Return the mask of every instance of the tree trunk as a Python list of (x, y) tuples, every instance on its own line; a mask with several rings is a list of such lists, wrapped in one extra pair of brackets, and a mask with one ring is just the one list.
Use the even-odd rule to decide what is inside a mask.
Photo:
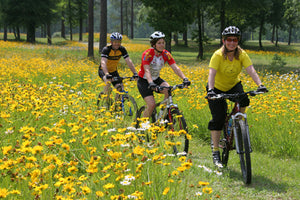
[(201, 14), (200, 5), (201, 4), (197, 3), (197, 13), (198, 29), (198, 54), (197, 59), (203, 59), (203, 47), (202, 32), (202, 28), (201, 23), (202, 25)]
[[(73, 17), (70, 13), (68, 17), (69, 21), (69, 27), (70, 31), (69, 29), (70, 35), (70, 39), (72, 42), (73, 38), (72, 21), (73, 21), (72, 18)], [(69, 14), (70, 12), (71, 14), (71, 8), (72, 10), (71, 5), (71, 0), (69, 0), (68, 3)]]
[(120, 18), (121, 22), (120, 20), (121, 26), (121, 34), (125, 33), (124, 32), (123, 19), (123, 0), (121, 0), (120, 3)]
[(99, 48), (99, 52), (100, 54), (102, 50), (107, 44), (107, 0), (101, 0), (101, 15), (100, 24), (101, 22), (100, 27), (100, 39)]
[(262, 37), (264, 22), (264, 14), (262, 14), (260, 20), (259, 36), (259, 45), (260, 49), (263, 49), (262, 41)]
[(172, 33), (167, 33), (166, 36), (165, 40), (166, 38), (166, 50), (170, 52), (171, 54), (171, 45), (172, 37)]
[(61, 27), (61, 37), (65, 39), (66, 39), (65, 30), (65, 15), (63, 10), (62, 12)]
[(271, 43), (274, 43), (274, 39), (275, 31), (275, 25), (273, 25), (272, 32)]
[(88, 57), (93, 59), (94, 57), (94, 0), (89, 0), (88, 5), (88, 33), (89, 31), (88, 40)]
[(225, 0), (222, 0), (221, 2), (220, 17), (220, 45), (221, 47), (223, 43), (222, 42), (222, 32), (225, 28), (225, 7), (226, 3)]
[(46, 29), (47, 33), (47, 41), (48, 45), (51, 45), (52, 44), (51, 35), (51, 24), (49, 21), (46, 26), (47, 31)]
[(289, 28), (289, 32), (288, 41), (288, 45), (292, 44), (291, 43), (292, 27), (290, 24)]
[(188, 34), (187, 25), (186, 28), (184, 32), (183, 33), (183, 37), (184, 45), (187, 46), (188, 46), (188, 40), (187, 36)]
[(26, 41), (30, 43), (35, 43), (35, 25), (33, 24), (28, 24), (27, 27), (27, 39)]
[(82, 41), (83, 27), (83, 21), (82, 16), (79, 20), (79, 41)]
[(17, 40), (20, 41), (21, 39), (20, 33), (20, 29), (18, 25), (16, 28), (17, 36)]
[(275, 29), (276, 37), (276, 45), (274, 46), (278, 47), (278, 27), (277, 25)]
[(134, 37), (134, 5), (133, 0), (131, 0), (131, 37), (129, 38), (133, 39)]
[(4, 41), (7, 41), (7, 24), (5, 22), (4, 27)]
[(178, 33), (174, 33), (173, 35), (173, 39), (175, 43), (175, 45), (178, 45)]

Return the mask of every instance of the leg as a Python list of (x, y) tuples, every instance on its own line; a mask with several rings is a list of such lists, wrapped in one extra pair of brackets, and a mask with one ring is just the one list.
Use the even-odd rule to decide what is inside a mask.
[[(167, 99), (169, 95), (168, 96), (168, 91), (169, 90), (165, 89), (160, 92), (160, 93), (164, 94), (164, 99)], [(168, 87), (170, 85), (166, 82), (163, 82), (163, 84), (162, 82), (160, 86), (164, 86)]]
[(213, 151), (218, 151), (219, 149), (219, 143), (221, 135), (221, 132), (223, 131), (219, 130), (211, 130), (211, 136), (213, 143)]
[[(124, 91), (124, 87), (122, 83), (118, 83), (114, 85), (114, 86), (118, 92)], [(118, 93), (116, 93), (115, 99), (115, 103), (116, 102), (120, 100), (120, 94)]]
[(144, 100), (146, 103), (146, 108), (143, 114), (143, 117), (148, 117), (149, 119), (155, 107), (155, 101), (154, 96), (148, 96), (144, 98)]

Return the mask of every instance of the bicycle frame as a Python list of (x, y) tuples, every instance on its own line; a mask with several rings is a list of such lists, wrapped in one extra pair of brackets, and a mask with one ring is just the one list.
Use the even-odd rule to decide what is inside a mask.
[(157, 121), (161, 122), (162, 120), (166, 118), (166, 117), (168, 113), (170, 117), (171, 111), (173, 109), (178, 109), (178, 105), (173, 103), (173, 96), (172, 91), (176, 89), (177, 87), (179, 88), (183, 88), (183, 85), (181, 84), (173, 86), (160, 86), (160, 90), (167, 88), (168, 90), (168, 98), (167, 98), (160, 102), (156, 104), (156, 107), (160, 107), (162, 105), (166, 105), (161, 114), (160, 112), (158, 116), (157, 116), (155, 121), (157, 122)]

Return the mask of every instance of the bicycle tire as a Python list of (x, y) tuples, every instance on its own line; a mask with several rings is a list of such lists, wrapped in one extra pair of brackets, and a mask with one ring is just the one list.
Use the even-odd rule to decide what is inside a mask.
[(108, 110), (109, 110), (113, 103), (113, 102), (112, 98), (108, 97), (109, 98), (105, 98), (105, 94), (102, 92), (100, 92), (97, 99), (97, 105), (98, 109), (103, 108), (107, 109)]
[(121, 108), (122, 112), (125, 117), (129, 117), (133, 119), (135, 119), (136, 114), (137, 110), (137, 104), (134, 98), (131, 96), (127, 94), (123, 94), (125, 95), (122, 95), (123, 102), (121, 104)]
[(185, 130), (183, 131), (186, 132), (179, 135), (177, 135), (174, 133), (174, 135), (171, 135), (171, 142), (175, 143), (175, 145), (173, 145), (173, 153), (176, 155), (185, 155), (188, 153), (189, 145), (189, 140), (187, 137), (188, 131), (186, 121), (182, 113), (179, 112), (178, 108), (171, 108), (169, 111), (167, 118), (167, 119), (169, 122), (168, 129), (172, 131), (172, 132), (180, 132), (181, 130)]
[[(143, 114), (145, 110), (145, 106), (143, 106), (139, 108), (136, 113), (136, 119), (135, 117), (136, 127), (134, 128), (139, 129), (144, 127), (141, 127), (141, 126), (143, 122), (140, 120), (143, 118)], [(154, 109), (150, 118), (150, 122), (153, 123), (156, 121), (156, 116), (155, 118), (156, 110), (157, 109)], [(146, 142), (150, 142), (150, 135), (149, 137), (148, 133), (147, 131), (145, 136), (139, 137), (141, 141), (145, 140), (146, 138)]]
[[(136, 120), (136, 128), (142, 128), (140, 127), (141, 125), (141, 120), (138, 120), (142, 118), (143, 118), (143, 114), (145, 110), (145, 106), (140, 107), (137, 111), (136, 114), (135, 122)], [(156, 121), (156, 116), (155, 118), (156, 113), (156, 109), (154, 109), (150, 118), (150, 122), (153, 123)]]
[(222, 140), (222, 147), (221, 145), (222, 151), (221, 160), (224, 167), (226, 167), (228, 163), (229, 157), (230, 147), (230, 143), (227, 138), (228, 136), (227, 130), (227, 126), (226, 125), (223, 131), (224, 137)]
[(246, 184), (250, 184), (251, 182), (252, 173), (251, 172), (251, 167), (250, 148), (249, 141), (247, 135), (247, 131), (245, 121), (241, 120), (240, 120), (236, 122), (237, 124), (237, 132), (239, 149), (240, 153), (239, 153), (241, 169), (244, 183)]

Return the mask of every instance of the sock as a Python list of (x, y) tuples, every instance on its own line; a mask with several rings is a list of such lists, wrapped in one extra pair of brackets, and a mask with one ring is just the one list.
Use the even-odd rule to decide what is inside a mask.
[(219, 147), (213, 147), (213, 151), (216, 152), (214, 151), (219, 151)]

